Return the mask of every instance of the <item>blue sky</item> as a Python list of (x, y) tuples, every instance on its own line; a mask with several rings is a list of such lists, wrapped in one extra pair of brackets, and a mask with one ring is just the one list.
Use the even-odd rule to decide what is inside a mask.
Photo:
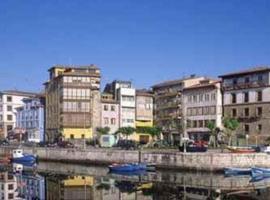
[(31, 91), (38, 91), (43, 89), (42, 83), (48, 79), (47, 69), (56, 64), (96, 64), (101, 68), (103, 77), (103, 84), (114, 79), (132, 80), (137, 88), (149, 87), (154, 84), (169, 79), (173, 79), (192, 74), (215, 76), (228, 72), (259, 65), (265, 65), (270, 64), (270, 0), (149, 0), (48, 0), (44, 1), (32, 0), (2, 0), (0, 4), (0, 90), (7, 89), (17, 89)]

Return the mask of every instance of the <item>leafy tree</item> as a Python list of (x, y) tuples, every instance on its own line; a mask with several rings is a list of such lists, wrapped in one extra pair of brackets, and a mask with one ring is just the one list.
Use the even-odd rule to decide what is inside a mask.
[(108, 127), (97, 127), (96, 130), (99, 134), (101, 137), (101, 135), (105, 135), (109, 134), (110, 130), (110, 128)]
[(155, 127), (156, 126), (152, 127), (137, 127), (136, 132), (139, 133), (143, 133), (151, 135), (151, 136), (155, 141), (155, 138), (159, 138), (161, 134), (162, 130), (160, 127)]
[(228, 142), (230, 146), (232, 143), (232, 136), (235, 135), (235, 129), (236, 131), (239, 126), (239, 123), (237, 119), (229, 118), (225, 117), (223, 120), (223, 124), (226, 130), (226, 132), (225, 132), (228, 138), (229, 138), (229, 142)]
[(120, 127), (116, 133), (117, 134), (121, 133), (122, 134), (126, 136), (126, 139), (128, 139), (128, 136), (132, 135), (136, 130), (135, 128), (128, 126), (130, 127)]

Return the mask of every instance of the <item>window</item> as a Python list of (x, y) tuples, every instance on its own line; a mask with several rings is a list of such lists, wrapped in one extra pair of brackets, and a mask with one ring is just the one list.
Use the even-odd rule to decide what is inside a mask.
[(188, 96), (188, 102), (192, 102), (192, 96)]
[(199, 127), (203, 127), (203, 120), (199, 120)]
[(7, 96), (7, 102), (12, 102), (12, 96)]
[(200, 94), (199, 97), (199, 102), (202, 102), (203, 100), (203, 94)]
[(108, 105), (104, 105), (104, 111), (108, 111)]
[(262, 101), (262, 91), (257, 91), (257, 101)]
[(211, 106), (210, 109), (210, 114), (214, 115), (215, 113), (216, 115), (216, 107), (215, 106)]
[(212, 94), (211, 95), (211, 101), (215, 101), (216, 99), (216, 94), (214, 93)]
[(237, 102), (236, 99), (236, 95), (237, 94), (233, 93), (231, 95), (231, 101), (232, 103), (236, 103)]
[(261, 75), (258, 75), (258, 81), (263, 81), (263, 75), (259, 74)]
[(262, 124), (258, 124), (257, 127), (257, 129), (260, 133), (262, 130)]
[(107, 125), (109, 124), (109, 119), (110, 118), (106, 117), (104, 119), (104, 124)]
[(245, 108), (244, 110), (244, 114), (247, 118), (249, 115), (249, 108)]
[(239, 82), (238, 81), (235, 77), (235, 79), (233, 79), (233, 85), (235, 85)]
[(245, 103), (249, 102), (249, 94), (250, 93), (246, 92), (244, 94), (244, 101)]
[(85, 134), (82, 134), (81, 137), (83, 140), (85, 138)]
[(13, 116), (11, 115), (7, 115), (7, 119), (8, 121), (12, 121), (13, 120)]
[(74, 134), (71, 134), (70, 137), (70, 139), (74, 139)]
[(12, 106), (7, 106), (7, 111), (12, 111)]
[(193, 128), (197, 128), (197, 121), (195, 119), (193, 122)]
[(116, 123), (116, 119), (115, 118), (111, 118), (111, 125), (115, 125)]
[(209, 101), (209, 94), (205, 94), (205, 101)]
[(262, 107), (257, 107), (256, 110), (256, 115), (258, 116), (262, 116)]
[(197, 102), (197, 96), (195, 94), (193, 97), (193, 102)]
[(8, 190), (13, 190), (14, 188), (13, 184), (9, 184), (8, 186)]
[(0, 121), (4, 120), (3, 119), (3, 115), (0, 115)]
[(232, 117), (236, 117), (237, 115), (237, 109), (233, 108), (235, 109), (232, 109)]
[(115, 111), (115, 106), (113, 104), (111, 107), (111, 111)]
[(245, 83), (249, 83), (250, 81), (249, 77), (245, 77)]
[(13, 193), (9, 193), (8, 195), (8, 199), (14, 199), (14, 194)]
[(11, 125), (7, 125), (7, 131), (9, 131), (13, 130), (13, 126)]
[(247, 135), (249, 132), (249, 125), (247, 124), (244, 125), (244, 130)]

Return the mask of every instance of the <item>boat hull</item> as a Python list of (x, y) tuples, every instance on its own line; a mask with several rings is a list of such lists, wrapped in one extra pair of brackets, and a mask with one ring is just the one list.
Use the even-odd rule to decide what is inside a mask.
[(243, 176), (248, 175), (250, 176), (252, 172), (251, 168), (224, 168), (225, 177), (226, 176)]
[(254, 153), (257, 151), (254, 149), (250, 148), (246, 148), (232, 147), (227, 147), (227, 149), (233, 153)]
[(12, 159), (13, 162), (18, 163), (35, 163), (36, 161), (37, 160), (35, 156), (31, 155), (24, 155), (23, 157), (13, 158)]
[(125, 164), (115, 165), (111, 165), (109, 166), (109, 170), (112, 172), (131, 172), (138, 171), (142, 170), (142, 171), (147, 169), (147, 165), (145, 164), (140, 163), (138, 164)]
[(252, 168), (251, 173), (252, 171), (252, 177), (258, 177), (269, 178), (270, 176), (270, 169), (266, 168)]

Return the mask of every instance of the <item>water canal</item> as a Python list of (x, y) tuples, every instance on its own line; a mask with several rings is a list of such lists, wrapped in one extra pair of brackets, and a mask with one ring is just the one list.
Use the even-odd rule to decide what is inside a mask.
[(221, 174), (197, 173), (174, 171), (157, 171), (131, 176), (123, 175), (109, 174), (107, 167), (100, 167), (79, 165), (47, 162), (40, 162), (38, 165), (30, 167), (17, 165), (15, 164), (8, 166), (1, 166), (0, 181), (1, 194), (0, 199), (16, 199), (67, 200), (74, 200), (78, 199), (85, 200), (157, 200), (238, 200), (250, 200), (248, 199), (268, 200), (270, 195), (270, 180), (267, 179), (255, 182), (251, 182), (249, 176), (237, 177), (225, 177)]

